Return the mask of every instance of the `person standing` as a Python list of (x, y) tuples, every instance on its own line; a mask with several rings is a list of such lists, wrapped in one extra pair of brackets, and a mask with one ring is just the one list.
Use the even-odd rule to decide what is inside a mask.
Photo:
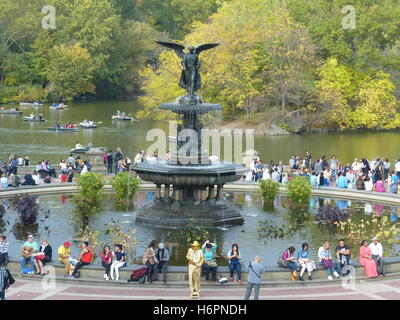
[(5, 235), (0, 235), (0, 265), (2, 265), (6, 266), (9, 262), (9, 258), (8, 254), (9, 248), (9, 244)]
[(389, 189), (391, 193), (396, 194), (398, 193), (399, 178), (398, 177), (393, 170), (389, 175), (388, 180), (389, 185), (390, 185)]
[(123, 159), (123, 153), (122, 153), (120, 148), (117, 148), (117, 150), (114, 154), (113, 159), (114, 164), (115, 162), (115, 174), (119, 173), (118, 172), (118, 167), (119, 161)]
[(111, 150), (110, 149), (107, 155), (107, 171), (108, 173), (112, 173), (113, 158), (113, 154)]
[(152, 240), (146, 249), (142, 260), (143, 264), (147, 266), (147, 278), (148, 282), (152, 283), (155, 266), (158, 261), (156, 261), (155, 255), (155, 251), (154, 251), (158, 243), (154, 240)]
[(329, 163), (329, 167), (331, 171), (331, 176), (330, 174), (331, 181), (336, 181), (337, 173), (338, 171), (339, 161), (337, 160), (335, 155), (332, 155), (331, 159)]
[(204, 261), (203, 250), (200, 249), (200, 245), (197, 240), (191, 244), (191, 248), (189, 248), (186, 257), (188, 261), (189, 285), (191, 294), (191, 298), (199, 298), (200, 292), (200, 285), (201, 267)]
[(373, 237), (371, 244), (369, 246), (370, 251), (371, 249), (372, 259), (376, 261), (377, 270), (378, 274), (384, 276), (384, 265), (383, 252), (383, 248), (377, 237)]
[(257, 255), (252, 262), (250, 262), (247, 268), (248, 276), (248, 281), (246, 289), (245, 298), (243, 299), (248, 300), (249, 300), (253, 289), (254, 287), (254, 300), (258, 300), (259, 294), (260, 289), (261, 285), (263, 269), (263, 265), (261, 263), (261, 258)]
[(159, 262), (157, 266), (159, 273), (163, 273), (163, 282), (165, 283), (167, 280), (168, 260), (169, 262), (170, 256), (169, 249), (165, 248), (164, 243), (160, 243), (158, 246), (158, 248), (156, 254), (156, 258)]
[(9, 270), (5, 269), (5, 268), (0, 266), (0, 300), (6, 300), (5, 297), (5, 290), (8, 289), (9, 285), (12, 285), (15, 281), (12, 276)]
[(305, 162), (305, 166), (309, 171), (311, 168), (310, 166), (312, 157), (310, 153), (308, 152), (310, 151), (306, 151), (305, 158), (304, 157)]

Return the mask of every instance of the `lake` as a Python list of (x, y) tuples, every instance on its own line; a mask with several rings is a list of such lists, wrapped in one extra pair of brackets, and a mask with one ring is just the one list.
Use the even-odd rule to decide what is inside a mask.
[[(69, 149), (73, 149), (77, 140), (84, 146), (91, 142), (95, 146), (109, 148), (114, 151), (117, 147), (121, 147), (123, 152), (133, 157), (139, 149), (145, 149), (154, 142), (145, 141), (146, 134), (150, 129), (159, 128), (165, 131), (168, 136), (168, 122), (149, 119), (137, 121), (119, 121), (111, 120), (111, 116), (117, 113), (117, 109), (133, 116), (140, 106), (136, 101), (99, 101), (101, 102), (69, 103), (68, 110), (51, 110), (48, 105), (41, 107), (20, 106), (20, 110), (24, 112), (24, 116), (29, 116), (31, 112), (42, 112), (48, 122), (42, 123), (25, 122), (21, 115), (12, 115), (0, 114), (0, 159), (4, 161), (12, 152), (21, 157), (28, 156), (35, 161), (46, 159), (58, 163), (61, 158), (66, 158)], [(303, 157), (305, 150), (309, 149), (313, 157), (324, 155), (330, 157), (334, 152), (338, 159), (345, 162), (364, 157), (370, 159), (377, 156), (388, 157), (392, 163), (395, 158), (400, 157), (398, 143), (400, 136), (400, 131), (384, 132), (331, 133), (325, 134), (308, 134), (284, 136), (255, 136), (255, 149), (260, 152), (263, 161), (282, 160), (286, 163), (292, 154), (299, 154)], [(85, 119), (90, 119), (99, 123), (97, 129), (81, 129), (77, 132), (49, 132), (46, 127), (54, 126), (55, 121), (59, 121), (63, 124), (71, 121), (77, 124)]]

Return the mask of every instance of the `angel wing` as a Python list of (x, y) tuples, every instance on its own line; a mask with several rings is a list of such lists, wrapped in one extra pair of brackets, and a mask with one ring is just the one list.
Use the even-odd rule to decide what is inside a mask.
[(178, 56), (178, 57), (182, 59), (184, 55), (183, 49), (184, 51), (185, 47), (185, 46), (175, 43), (171, 42), (155, 41), (156, 43), (166, 47), (169, 48), (173, 49)]
[(211, 49), (218, 46), (220, 44), (218, 43), (210, 43), (208, 44), (202, 44), (196, 47), (195, 50), (196, 53), (199, 54), (203, 51)]

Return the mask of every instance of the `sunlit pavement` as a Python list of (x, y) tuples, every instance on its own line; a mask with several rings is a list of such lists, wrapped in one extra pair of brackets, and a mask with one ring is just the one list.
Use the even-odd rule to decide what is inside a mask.
[[(9, 300), (157, 300), (161, 299), (184, 300), (189, 299), (189, 293), (188, 289), (182, 288), (165, 288), (148, 285), (141, 287), (136, 285), (131, 288), (125, 286), (120, 288), (95, 285), (82, 285), (74, 283), (60, 283), (49, 289), (42, 285), (42, 281), (19, 279), (11, 288), (6, 291), (6, 299)], [(331, 284), (314, 286), (276, 287), (267, 287), (261, 288), (259, 299), (262, 300), (400, 300), (400, 279), (395, 279), (385, 280), (384, 278), (380, 281), (374, 281), (362, 283), (356, 282), (352, 288), (345, 288), (340, 284)], [(227, 287), (203, 288), (201, 291), (201, 299), (214, 300), (242, 300), (245, 292), (245, 283), (242, 287)]]

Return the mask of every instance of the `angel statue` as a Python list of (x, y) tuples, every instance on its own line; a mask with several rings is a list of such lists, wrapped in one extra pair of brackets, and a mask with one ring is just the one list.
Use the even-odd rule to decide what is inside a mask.
[(199, 59), (199, 54), (203, 51), (214, 48), (220, 44), (218, 43), (203, 44), (196, 47), (192, 46), (188, 46), (189, 52), (183, 52), (185, 46), (176, 43), (168, 42), (157, 41), (155, 42), (161, 45), (173, 49), (177, 55), (182, 60), (181, 63), (183, 68), (179, 82), (179, 84), (182, 88), (186, 90), (186, 97), (189, 98), (189, 101), (198, 101), (199, 99), (195, 94), (201, 87), (201, 79), (200, 75), (199, 70), (201, 63)]

